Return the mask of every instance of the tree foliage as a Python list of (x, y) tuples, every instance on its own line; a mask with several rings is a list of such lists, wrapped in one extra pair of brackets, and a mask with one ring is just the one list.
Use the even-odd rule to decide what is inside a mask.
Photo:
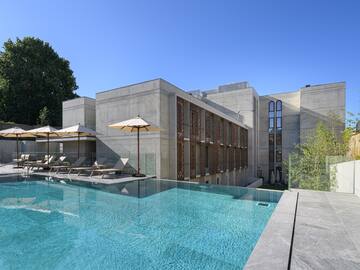
[(76, 97), (75, 91), (78, 87), (69, 63), (67, 60), (59, 56), (48, 43), (36, 38), (28, 37), (14, 41), (10, 40), (4, 43), (3, 50), (0, 54), (0, 120), (32, 125), (36, 124), (41, 110), (47, 107), (48, 120), (50, 125), (61, 125), (62, 109), (62, 101)]
[(289, 177), (292, 187), (297, 187), (305, 189), (329, 191), (335, 184), (333, 180), (330, 176), (329, 168), (327, 166), (327, 159), (331, 156), (345, 156), (348, 150), (348, 144), (351, 133), (351, 129), (346, 129), (341, 133), (341, 137), (338, 136), (337, 131), (332, 125), (325, 125), (324, 123), (320, 122), (317, 126), (314, 134), (308, 137), (306, 142), (297, 146), (296, 151), (290, 155), (289, 163), (287, 164)]
[(40, 110), (39, 114), (38, 121), (37, 123), (42, 126), (49, 125), (49, 111), (47, 107), (45, 106), (44, 108)]

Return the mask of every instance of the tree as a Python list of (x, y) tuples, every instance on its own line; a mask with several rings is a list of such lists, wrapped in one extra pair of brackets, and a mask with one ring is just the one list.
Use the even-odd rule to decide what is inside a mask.
[(49, 125), (49, 111), (47, 107), (45, 106), (44, 108), (40, 110), (39, 114), (38, 121), (37, 123), (42, 126)]
[(9, 121), (32, 125), (36, 124), (41, 109), (47, 106), (49, 124), (53, 125), (60, 126), (62, 121), (62, 101), (76, 97), (75, 91), (78, 87), (74, 76), (68, 61), (58, 55), (48, 43), (36, 38), (30, 37), (26, 37), (21, 40), (17, 38), (15, 42), (9, 40), (3, 44), (4, 51), (0, 52), (0, 119), (4, 121)]
[(327, 168), (327, 159), (331, 156), (344, 156), (348, 150), (348, 142), (350, 137), (351, 131), (350, 129), (345, 129), (342, 133), (341, 139), (338, 137), (336, 130), (333, 126), (325, 125), (324, 123), (320, 122), (317, 126), (314, 134), (308, 137), (306, 142), (297, 146), (296, 151), (290, 155), (289, 162), (287, 165), (289, 177), (291, 186), (306, 189), (329, 191), (334, 185), (334, 180), (330, 175), (329, 168)]

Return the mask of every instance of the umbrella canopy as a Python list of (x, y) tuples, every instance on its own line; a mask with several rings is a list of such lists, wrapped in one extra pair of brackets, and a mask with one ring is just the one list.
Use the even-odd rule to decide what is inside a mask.
[(11, 128), (3, 130), (0, 131), (0, 135), (1, 137), (14, 138), (25, 138), (36, 137), (30, 133), (29, 132), (22, 129), (18, 127), (14, 127), (12, 128)]
[(160, 131), (160, 129), (159, 128), (154, 126), (147, 122), (139, 116), (138, 117), (120, 122), (109, 125), (109, 127), (116, 128), (123, 131), (128, 132), (134, 132), (141, 131), (139, 132), (146, 131), (144, 132), (151, 131)]
[[(11, 128), (3, 130), (0, 131), (0, 137), (12, 138), (16, 138), (16, 159), (18, 160), (18, 155), (19, 150), (18, 145), (18, 139), (21, 138), (26, 138), (35, 137), (35, 136), (28, 132), (18, 127), (14, 127), (12, 128)], [(19, 166), (19, 161), (18, 161), (17, 162), (17, 166)]]
[(57, 136), (59, 136), (56, 133), (57, 129), (53, 127), (49, 126), (45, 126), (43, 127), (37, 128), (30, 130), (28, 130), (28, 132), (37, 136), (42, 136), (47, 137), (48, 135)]
[(76, 125), (58, 130), (58, 131), (55, 132), (60, 135), (76, 136), (80, 135), (81, 136), (96, 136), (96, 132), (93, 130), (79, 124)]
[(46, 126), (30, 130), (28, 130), (28, 132), (36, 136), (45, 137), (47, 137), (47, 156), (49, 160), (49, 137), (52, 136), (50, 137), (58, 136), (56, 133), (57, 129), (54, 128), (48, 125), (49, 126)]
[(79, 124), (77, 124), (77, 125), (61, 129), (55, 132), (59, 135), (66, 136), (77, 136), (78, 138), (77, 149), (78, 155), (78, 159), (80, 156), (80, 137), (89, 136), (96, 136), (96, 132), (93, 130)]
[(138, 173), (133, 176), (143, 176), (140, 172), (140, 137), (139, 133), (142, 132), (160, 131), (160, 128), (157, 127), (152, 125), (143, 119), (139, 116), (135, 117), (137, 118), (134, 118), (120, 122), (109, 125), (109, 127), (118, 129), (125, 132), (137, 132), (137, 166), (138, 164), (137, 172)]

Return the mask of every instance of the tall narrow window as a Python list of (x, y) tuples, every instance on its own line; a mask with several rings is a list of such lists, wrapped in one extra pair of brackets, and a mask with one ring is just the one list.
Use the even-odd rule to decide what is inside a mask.
[(274, 165), (275, 137), (274, 131), (275, 127), (275, 103), (274, 101), (270, 101), (268, 104), (268, 128), (269, 136), (268, 140), (269, 146), (269, 178), (271, 178), (272, 173), (274, 170)]
[(282, 181), (282, 130), (283, 126), (282, 111), (282, 103), (280, 100), (276, 101), (276, 153), (275, 157), (276, 167), (276, 173), (275, 171), (276, 180), (281, 181)]
[(272, 101), (270, 101), (269, 104), (269, 116), (268, 114), (269, 118), (269, 132), (273, 132), (275, 119), (275, 103)]

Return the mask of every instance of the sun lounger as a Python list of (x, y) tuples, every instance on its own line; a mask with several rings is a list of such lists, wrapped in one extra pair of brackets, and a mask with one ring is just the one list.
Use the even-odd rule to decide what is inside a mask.
[(51, 156), (48, 157), (48, 155), (45, 155), (43, 159), (35, 160), (30, 160), (30, 157), (29, 160), (24, 162), (24, 165), (30, 167), (35, 164), (36, 166), (36, 164), (45, 163)]
[(104, 165), (106, 158), (102, 158), (100, 159), (95, 161), (93, 165), (91, 166), (87, 166), (73, 167), (69, 169), (69, 174), (72, 173), (78, 173), (78, 176), (82, 173), (91, 171), (97, 169), (102, 169), (106, 167), (106, 165)]
[(35, 167), (38, 171), (41, 168), (45, 169), (49, 169), (52, 163), (53, 164), (55, 161), (55, 157), (53, 156), (51, 156), (43, 162), (35, 161), (37, 162), (32, 163), (27, 165), (28, 168), (29, 166), (29, 169), (33, 169), (34, 171)]
[(114, 173), (118, 172), (122, 172), (123, 169), (127, 163), (129, 159), (127, 158), (120, 158), (118, 162), (111, 168), (97, 169), (92, 170), (90, 177), (91, 177), (95, 174), (93, 173), (98, 173), (102, 176), (101, 178), (105, 177), (103, 176), (114, 172)]
[(68, 165), (55, 165), (50, 167), (50, 170), (55, 170), (55, 173), (59, 173), (62, 170), (70, 170), (72, 168), (78, 167), (82, 165), (86, 160), (86, 158), (84, 157), (80, 157), (80, 158), (73, 163), (74, 164)]
[(21, 154), (20, 158), (18, 159), (14, 159), (12, 160), (20, 166), (22, 166), (26, 163), (25, 162), (29, 161), (30, 157), (30, 154)]

